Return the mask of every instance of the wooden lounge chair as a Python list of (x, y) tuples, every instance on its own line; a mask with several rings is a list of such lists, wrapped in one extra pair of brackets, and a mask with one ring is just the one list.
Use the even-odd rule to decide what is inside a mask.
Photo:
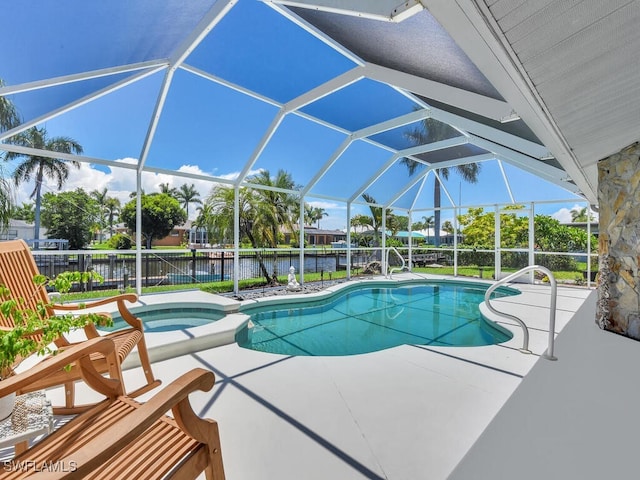
[[(97, 307), (116, 302), (120, 315), (131, 327), (106, 335), (115, 342), (118, 361), (117, 368), (136, 345), (147, 383), (136, 390), (128, 392), (129, 396), (134, 398), (158, 386), (161, 382), (154, 378), (144, 337), (142, 321), (131, 313), (124, 302), (135, 302), (138, 297), (134, 294), (125, 294), (94, 302), (86, 303), (82, 305), (55, 305), (55, 309), (68, 312)], [(45, 286), (36, 287), (33, 280), (34, 276), (39, 274), (38, 268), (27, 244), (22, 240), (0, 242), (0, 282), (10, 290), (12, 297), (25, 299), (25, 308), (34, 308), (38, 302), (51, 304)], [(65, 385), (65, 407), (55, 407), (56, 413), (77, 413), (86, 407), (75, 405), (75, 382), (82, 379), (74, 365), (69, 369), (61, 370), (24, 387), (23, 392), (32, 391), (59, 385)], [(92, 357), (97, 371), (101, 373), (109, 372), (110, 367), (103, 356), (97, 354)], [(100, 336), (94, 325), (90, 324), (85, 329), (86, 336), (91, 339)], [(61, 336), (56, 342), (57, 348), (64, 349), (73, 344)], [(0, 315), (0, 327), (14, 328), (12, 320)], [(47, 314), (54, 315), (51, 309)]]
[[(204, 471), (208, 480), (223, 480), (224, 474), (218, 428), (216, 421), (199, 418), (191, 408), (188, 395), (197, 390), (209, 391), (214, 383), (214, 373), (201, 369), (194, 369), (168, 385), (143, 404), (123, 395), (122, 377), (116, 367), (112, 378), (106, 378), (98, 373), (90, 356), (99, 354), (114, 366), (118, 363), (114, 342), (107, 338), (101, 337), (78, 344), (16, 376), (0, 381), (0, 396), (19, 390), (71, 362), (75, 363), (88, 385), (105, 396), (105, 400), (99, 402), (11, 460), (5, 461), (0, 478), (17, 479), (35, 477), (39, 479), (83, 478), (90, 479), (134, 479), (138, 480), (167, 478), (192, 479)], [(164, 416), (171, 409), (175, 418)]]

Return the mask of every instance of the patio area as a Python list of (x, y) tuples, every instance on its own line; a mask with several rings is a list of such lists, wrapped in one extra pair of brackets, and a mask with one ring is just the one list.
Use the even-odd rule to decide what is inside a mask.
[[(220, 425), (227, 478), (327, 479), (388, 479), (447, 478), (530, 371), (546, 347), (549, 297), (549, 286), (514, 284), (524, 294), (498, 300), (505, 311), (518, 312), (530, 327), (532, 355), (520, 354), (521, 334), (516, 328), (514, 339), (501, 346), (454, 348), (408, 345), (368, 354), (343, 357), (297, 357), (269, 354), (243, 349), (233, 344), (203, 350), (156, 362), (153, 367), (165, 384), (195, 366), (215, 371), (217, 382), (212, 392), (193, 395), (192, 400), (198, 414), (216, 419)], [(563, 287), (558, 290), (557, 332), (572, 319), (593, 325), (592, 314), (573, 316), (583, 307), (593, 310), (594, 291)], [(140, 368), (125, 370), (125, 378), (132, 386), (142, 380)], [(221, 298), (199, 293), (196, 300), (191, 292), (185, 294), (190, 302)], [(166, 295), (142, 297), (144, 303), (167, 301)], [(557, 366), (566, 360), (567, 352), (559, 348)], [(155, 334), (148, 333), (151, 355), (154, 350)], [(54, 402), (60, 391), (51, 391)]]
[[(505, 344), (474, 348), (407, 345), (367, 354), (341, 357), (293, 357), (242, 350), (232, 336), (246, 318), (236, 312), (214, 325), (146, 335), (157, 375), (167, 384), (193, 367), (206, 367), (218, 376), (213, 391), (192, 396), (198, 414), (219, 421), (227, 479), (369, 479), (637, 478), (638, 343), (599, 329), (597, 324), (640, 341), (639, 299), (640, 147), (637, 127), (640, 110), (640, 71), (638, 67), (640, 2), (500, 1), (224, 0), (165, 1), (113, 0), (99, 7), (79, 0), (71, 0), (62, 8), (55, 2), (9, 2), (0, 76), (0, 108), (1, 181), (16, 187), (16, 206), (5, 194), (6, 218), (21, 201), (35, 197), (33, 238), (41, 243), (40, 196), (90, 188), (135, 211), (135, 228), (128, 226), (136, 250), (100, 251), (113, 288), (141, 293), (146, 285), (228, 275), (238, 295), (246, 246), (257, 252), (278, 249), (276, 225), (290, 224), (300, 251), (286, 263), (308, 274), (304, 231), (311, 224), (344, 232), (346, 263), (320, 269), (320, 274), (363, 265), (351, 249), (360, 247), (353, 220), (371, 214), (371, 228), (384, 233), (401, 216), (409, 233), (420, 218), (438, 233), (450, 223), (453, 269), (474, 264), (481, 275), (488, 262), (497, 278), (505, 270), (572, 257), (571, 282), (589, 284), (599, 256), (599, 302), (595, 290), (565, 286), (558, 288), (556, 362), (541, 359), (549, 337), (549, 286), (517, 284), (523, 295), (496, 300), (529, 325), (531, 355), (521, 353), (522, 329), (511, 324), (515, 337)], [(194, 248), (179, 271), (163, 260), (150, 260), (152, 233), (143, 231), (144, 198), (181, 186), (197, 190), (211, 210), (197, 223), (226, 230), (207, 243), (225, 247), (200, 254), (233, 261), (233, 270), (198, 272)], [(546, 245), (545, 220), (561, 215), (585, 226), (586, 244), (571, 240), (558, 251)], [(207, 303), (233, 313), (236, 300), (199, 292), (140, 296), (140, 304)], [(20, 175), (22, 165), (33, 160), (78, 164), (59, 182)], [(48, 275), (75, 262), (79, 271), (90, 270), (79, 257), (97, 252), (51, 253)], [(284, 218), (264, 222), (261, 242), (247, 242), (264, 216), (258, 206), (281, 204), (289, 207)], [(474, 241), (463, 221), (484, 217), (482, 233), (493, 232), (487, 241)], [(141, 385), (143, 376), (133, 357), (124, 364), (127, 387)], [(431, 265), (431, 247), (447, 250), (438, 237), (415, 257)], [(594, 212), (598, 212), (598, 251), (591, 241)], [(44, 140), (68, 137), (68, 152)], [(521, 235), (512, 239), (501, 224), (512, 221)], [(321, 210), (319, 220), (304, 219), (306, 207)], [(388, 254), (393, 245), (381, 234), (379, 247)], [(194, 208), (186, 202), (186, 220), (197, 221)], [(54, 403), (61, 403), (62, 390), (47, 392)], [(380, 271), (390, 274), (389, 261), (382, 260)], [(103, 208), (95, 214), (105, 231)], [(246, 219), (240, 213), (257, 198)], [(75, 215), (89, 203), (77, 200)]]

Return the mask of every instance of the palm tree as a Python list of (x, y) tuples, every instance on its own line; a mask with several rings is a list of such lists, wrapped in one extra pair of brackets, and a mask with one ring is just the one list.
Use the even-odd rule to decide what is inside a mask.
[(453, 225), (450, 220), (446, 220), (442, 225), (442, 230), (446, 232), (451, 235), (452, 234), (456, 231), (455, 230)]
[[(406, 137), (412, 141), (415, 145), (421, 145), (438, 141), (456, 136), (457, 132), (453, 128), (446, 124), (431, 118), (426, 118), (421, 122), (420, 126), (406, 133)], [(434, 188), (434, 217), (435, 242), (436, 247), (440, 245), (441, 189), (440, 179), (436, 177)], [(477, 163), (470, 163), (454, 167), (463, 180), (469, 183), (477, 183), (481, 165)], [(411, 159), (404, 158), (399, 161), (407, 167), (409, 175), (413, 175), (421, 164)], [(434, 170), (440, 178), (445, 180), (449, 178), (449, 168), (441, 168)]]
[[(290, 173), (280, 169), (272, 179), (269, 170), (262, 170), (247, 181), (259, 185), (274, 188), (278, 190), (264, 189), (255, 189), (254, 194), (257, 198), (257, 216), (254, 223), (254, 227), (262, 239), (263, 245), (275, 249), (278, 245), (282, 227), (293, 233), (295, 221), (293, 217), (299, 197), (283, 191), (296, 189), (296, 186)], [(273, 274), (271, 284), (277, 283), (277, 255), (274, 254), (272, 270)]]
[[(223, 185), (217, 185), (212, 190), (201, 210), (200, 215), (199, 223), (207, 229), (210, 244), (215, 239), (217, 243), (229, 243), (226, 241), (233, 238), (234, 216), (234, 188)], [(239, 230), (241, 239), (247, 235), (247, 230), (250, 230), (250, 226), (251, 218), (254, 212), (251, 198), (246, 188), (239, 188)]]
[[(225, 240), (233, 238), (234, 222), (234, 188), (224, 185), (217, 185), (212, 191), (202, 208), (200, 223), (206, 228), (209, 236), (209, 243), (214, 238), (221, 243), (226, 243)], [(254, 229), (254, 223), (257, 217), (257, 199), (248, 188), (244, 187), (238, 189), (239, 234), (241, 239), (246, 238), (254, 248), (261, 248), (260, 232)], [(259, 254), (257, 254), (260, 269), (267, 282), (271, 282), (271, 278)]]
[(195, 189), (195, 185), (193, 184), (190, 185), (184, 184), (176, 191), (174, 195), (185, 209), (187, 214), (187, 219), (189, 215), (189, 204), (192, 203), (203, 204), (199, 197), (201, 196)]
[[(304, 205), (304, 222), (303, 220), (304, 225), (310, 225), (314, 222), (313, 213), (312, 215), (313, 209), (309, 204), (305, 202)], [(297, 228), (297, 224), (299, 220), (300, 216), (300, 205), (297, 201), (295, 205), (292, 209), (292, 218), (294, 221), (294, 228)]]
[(108, 197), (108, 190), (105, 186), (102, 190), (102, 191), (98, 190), (94, 190), (90, 192), (90, 196), (95, 199), (100, 207), (101, 212), (104, 208), (106, 201)]
[[(294, 222), (292, 214), (295, 210), (298, 202), (296, 195), (268, 189), (255, 189), (254, 194), (257, 198), (256, 206), (258, 213), (254, 226), (259, 232), (264, 245), (271, 248), (277, 248), (280, 229), (280, 225), (292, 232)], [(282, 190), (293, 190), (296, 186), (290, 174), (280, 169), (273, 179), (268, 170), (262, 170), (247, 181), (248, 183), (275, 188)]]
[[(365, 201), (369, 203), (369, 207), (371, 212), (371, 216), (369, 218), (370, 222), (369, 223), (374, 231), (374, 246), (379, 246), (379, 242), (380, 230), (382, 227), (382, 214), (383, 208), (374, 205), (376, 202), (375, 198), (366, 193), (363, 193), (362, 196)], [(392, 210), (387, 208), (385, 217), (389, 219), (393, 216)]]
[(423, 228), (427, 230), (427, 243), (430, 243), (430, 230), (435, 224), (435, 217), (433, 216), (424, 216), (422, 217), (423, 221)]
[[(16, 186), (23, 182), (29, 182), (35, 174), (35, 186), (29, 198), (35, 198), (35, 221), (34, 234), (35, 240), (39, 239), (40, 229), (41, 191), (43, 182), (46, 177), (56, 182), (58, 191), (62, 188), (69, 175), (69, 163), (76, 168), (80, 168), (80, 163), (76, 161), (66, 161), (61, 159), (22, 154), (8, 151), (5, 157), (7, 161), (23, 158), (25, 160), (13, 171), (13, 178)], [(31, 128), (11, 138), (11, 143), (23, 146), (59, 153), (69, 154), (74, 153), (79, 154), (83, 152), (82, 146), (74, 139), (62, 136), (50, 138), (47, 137), (47, 132), (45, 128), (31, 127)]]
[(571, 211), (571, 218), (573, 223), (580, 222), (588, 222), (590, 219), (590, 215), (588, 215), (587, 211), (587, 207), (580, 208), (576, 207), (574, 207)]
[[(362, 232), (367, 228), (371, 227), (371, 218), (367, 215), (360, 213), (351, 217), (350, 227), (354, 230), (355, 241), (359, 244), (362, 237)], [(360, 229), (360, 231), (357, 230)]]
[(14, 204), (11, 185), (10, 181), (3, 176), (0, 170), (0, 234), (4, 234), (8, 229), (14, 208)]
[(110, 235), (113, 236), (114, 232), (113, 228), (113, 224), (117, 215), (120, 213), (121, 207), (121, 203), (119, 199), (112, 197), (108, 197), (105, 201), (104, 207), (107, 220), (109, 227)]
[[(20, 118), (14, 105), (9, 98), (4, 96), (0, 96), (0, 132), (13, 128), (20, 123)], [(0, 88), (5, 86), (4, 81), (0, 78)]]
[(310, 212), (311, 220), (312, 222), (317, 221), (317, 228), (320, 229), (320, 221), (324, 216), (328, 216), (328, 213), (323, 208), (319, 207), (312, 207)]
[(176, 197), (177, 193), (177, 189), (170, 186), (169, 183), (160, 183), (159, 186), (160, 193), (167, 194), (173, 197)]
[[(133, 191), (135, 192), (130, 192), (129, 197), (130, 198), (132, 199), (136, 197), (137, 196), (137, 192)], [(140, 190), (141, 196), (144, 196), (145, 194), (145, 190), (143, 189)]]
[[(10, 181), (2, 175), (4, 172), (0, 170), (0, 233), (4, 232), (8, 227), (14, 205), (14, 201)], [(0, 132), (11, 129), (20, 123), (20, 118), (14, 105), (9, 98), (0, 95)], [(0, 88), (4, 86), (4, 81), (0, 78)], [(0, 159), (2, 158), (4, 154), (0, 154)]]
[(358, 215), (354, 215), (351, 219), (351, 226), (355, 228), (357, 234), (357, 231), (358, 227), (359, 227), (364, 230), (364, 228), (371, 226), (371, 217), (368, 216), (363, 214), (356, 214)]
[(390, 232), (391, 237), (395, 237), (399, 231), (403, 229), (404, 222), (399, 216), (392, 214), (386, 218), (386, 225)]
[[(211, 244), (214, 238), (219, 237), (217, 230), (215, 213), (211, 204), (205, 202), (201, 205), (197, 207), (198, 214), (192, 225), (195, 229), (202, 228), (205, 230), (207, 239), (206, 243)], [(221, 242), (219, 243), (225, 243), (224, 238), (220, 238)]]
[(106, 201), (108, 197), (108, 191), (105, 186), (102, 191), (94, 190), (90, 192), (90, 196), (95, 199), (98, 204), (100, 213), (98, 224), (99, 229), (98, 236), (99, 236), (98, 241), (101, 242), (105, 225), (105, 216), (106, 212), (105, 207)]
[(34, 211), (34, 204), (31, 202), (23, 202), (21, 206), (16, 206), (13, 211), (12, 218), (25, 221), (33, 224), (35, 214)]
[[(281, 169), (273, 179), (268, 171), (264, 170), (254, 176), (247, 179), (248, 183), (276, 188), (278, 191), (267, 189), (251, 189), (244, 187), (238, 190), (239, 200), (239, 227), (240, 236), (247, 239), (254, 249), (277, 247), (281, 224), (292, 231), (293, 225), (293, 215), (299, 202), (296, 196), (282, 191), (296, 188), (290, 174)], [(212, 191), (205, 204), (210, 207), (209, 220), (209, 228), (215, 231), (220, 238), (230, 238), (233, 232), (234, 218), (234, 188), (218, 184)], [(269, 273), (260, 254), (256, 253), (260, 270), (268, 283), (274, 283), (274, 279)], [(277, 275), (275, 264), (273, 273)]]

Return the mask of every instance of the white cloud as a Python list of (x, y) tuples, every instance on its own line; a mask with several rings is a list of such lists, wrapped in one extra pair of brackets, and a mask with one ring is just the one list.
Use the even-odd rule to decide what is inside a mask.
[(346, 210), (346, 205), (341, 205), (333, 202), (323, 201), (308, 201), (307, 204), (314, 208), (321, 208), (327, 210)]
[[(238, 171), (220, 175), (217, 175), (219, 178), (227, 180), (236, 180), (239, 176), (241, 172)], [(246, 177), (250, 177), (259, 173), (263, 170), (262, 169), (259, 169), (255, 170), (251, 170), (248, 172)]]
[[(123, 205), (131, 200), (130, 194), (136, 190), (136, 178), (135, 171), (127, 168), (107, 167), (107, 172), (97, 169), (86, 163), (81, 163), (79, 169), (70, 168), (68, 179), (63, 186), (62, 191), (68, 191), (83, 188), (89, 192), (95, 190), (101, 191), (107, 187), (109, 196), (118, 198)], [(208, 181), (148, 172), (143, 172), (142, 179), (142, 188), (146, 193), (157, 192), (161, 183), (167, 183), (170, 187), (179, 188), (183, 183), (193, 184), (204, 200), (211, 190), (213, 183)], [(16, 197), (18, 204), (32, 201), (29, 197), (34, 187), (33, 181), (20, 184), (16, 190)], [(184, 165), (177, 170), (182, 172), (201, 175), (207, 175), (198, 166)], [(57, 184), (46, 178), (43, 184), (42, 192), (57, 192)], [(124, 158), (116, 161), (127, 165), (137, 164), (137, 160), (132, 158)], [(195, 208), (190, 208), (190, 217), (195, 218), (196, 213)]]
[(571, 210), (567, 208), (561, 208), (561, 209), (555, 212), (550, 216), (562, 223), (567, 223), (571, 222)]
[[(130, 194), (136, 190), (136, 179), (135, 170), (113, 166), (108, 166), (103, 169), (98, 169), (86, 163), (81, 163), (80, 169), (70, 168), (68, 181), (63, 185), (63, 191), (75, 190), (77, 188), (84, 188), (87, 192), (107, 188), (109, 196), (117, 198), (123, 205), (131, 200)], [(176, 176), (162, 173), (143, 172), (142, 179), (142, 188), (146, 193), (158, 192), (160, 183), (165, 183), (174, 188), (178, 188), (183, 184), (194, 184), (203, 202), (217, 183), (209, 181)], [(322, 229), (346, 229), (346, 205), (334, 202), (322, 200), (307, 201), (312, 207), (323, 208), (329, 215), (323, 218), (320, 223)], [(17, 187), (16, 196), (18, 204), (32, 201), (29, 197), (34, 187), (33, 181), (21, 184)], [(207, 176), (211, 174), (202, 170), (196, 165), (183, 165), (176, 170), (185, 173)], [(55, 183), (49, 180), (45, 180), (42, 192), (58, 192)], [(139, 161), (134, 158), (123, 158), (115, 161), (127, 165), (136, 165)], [(230, 180), (237, 179), (241, 172), (234, 172), (218, 176), (223, 179)], [(189, 208), (190, 218), (194, 219), (197, 213), (195, 206)], [(249, 171), (248, 176), (258, 174), (260, 169)], [(358, 208), (354, 208), (353, 215)]]
[[(561, 223), (572, 223), (572, 216), (571, 212), (574, 210), (580, 210), (586, 206), (583, 205), (575, 204), (573, 207), (569, 208), (564, 207), (555, 212), (550, 216), (555, 219), (556, 219)], [(596, 220), (598, 219), (598, 213), (590, 209), (590, 214), (593, 219)]]
[[(110, 175), (94, 168), (87, 164), (81, 163), (79, 169), (71, 167), (69, 171), (69, 175), (68, 179), (63, 186), (62, 191), (68, 191), (83, 188), (88, 191), (95, 190), (101, 190), (106, 187), (109, 189)], [(16, 196), (18, 204), (31, 201), (30, 196), (34, 188), (34, 179), (29, 182), (19, 184), (16, 190)], [(42, 186), (42, 193), (50, 192), (57, 193), (57, 184), (46, 177)]]

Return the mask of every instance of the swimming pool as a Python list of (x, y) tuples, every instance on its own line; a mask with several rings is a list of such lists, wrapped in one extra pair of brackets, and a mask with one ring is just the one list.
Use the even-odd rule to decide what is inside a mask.
[[(482, 318), (478, 306), (483, 301), (487, 285), (456, 282), (433, 282), (392, 286), (376, 286), (364, 285), (346, 290), (328, 299), (321, 301), (253, 307), (243, 311), (252, 317), (249, 323), (235, 335), (238, 345), (244, 348), (287, 355), (328, 356), (352, 355), (371, 352), (406, 344), (445, 346), (476, 346), (502, 343), (512, 338), (512, 334), (504, 328)], [(510, 288), (501, 288), (496, 291), (496, 296), (514, 295), (520, 292)]]
[[(143, 320), (145, 332), (162, 332), (180, 330), (205, 325), (223, 318), (225, 314), (210, 308), (190, 307), (179, 307), (177, 306), (157, 309), (137, 310), (132, 310), (133, 314)], [(115, 314), (113, 317), (113, 327), (100, 327), (101, 330), (112, 331), (128, 327), (129, 325), (124, 321), (120, 315)]]

